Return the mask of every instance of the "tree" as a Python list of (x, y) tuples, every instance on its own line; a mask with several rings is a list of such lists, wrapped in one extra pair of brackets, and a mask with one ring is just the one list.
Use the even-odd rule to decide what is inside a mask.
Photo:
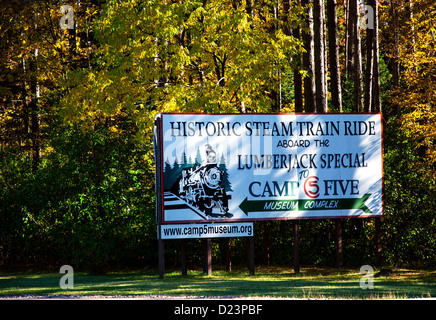
[[(295, 112), (299, 113), (303, 112), (303, 82), (301, 72), (301, 68), (302, 58), (301, 53), (298, 53), (292, 58), (295, 63), (293, 74), (294, 99), (295, 103)], [(301, 40), (301, 27), (298, 23), (293, 29), (288, 22), (292, 14), (290, 10), (290, 0), (284, 0), (283, 3), (283, 21), (283, 31), (285, 35), (293, 35), (296, 40)], [(296, 5), (301, 6), (301, 2), (297, 0)]]
[(90, 5), (81, 4), (80, 1), (70, 2), (75, 9), (76, 30), (80, 30), (73, 39), (68, 34), (68, 30), (60, 30), (59, 21), (61, 16), (58, 2), (48, 1), (32, 1), (17, 5), (12, 2), (2, 3), (0, 13), (1, 36), (0, 93), (0, 108), (4, 111), (0, 121), (0, 141), (5, 145), (29, 152), (32, 156), (32, 171), (36, 170), (43, 155), (45, 140), (47, 136), (47, 125), (56, 115), (56, 109), (60, 96), (64, 94), (63, 81), (67, 76), (68, 70), (80, 67), (83, 61), (89, 59), (88, 45), (83, 48), (78, 41), (85, 26), (85, 20), (95, 12), (95, 8)]
[(66, 111), (65, 116), (72, 120), (80, 115), (91, 114), (107, 116), (117, 114), (123, 109), (130, 110), (136, 105), (137, 122), (149, 127), (156, 111), (219, 111), (234, 112), (243, 110), (271, 111), (278, 101), (273, 97), (281, 81), (285, 81), (290, 68), (287, 58), (300, 50), (300, 43), (290, 35), (285, 35), (281, 28), (274, 28), (278, 21), (274, 11), (277, 7), (274, 1), (266, 1), (266, 7), (257, 2), (235, 5), (234, 1), (214, 1), (176, 2), (168, 5), (164, 1), (146, 2), (136, 5), (136, 1), (125, 1), (121, 4), (110, 0), (96, 27), (96, 37), (100, 44), (99, 48), (100, 66), (90, 71), (81, 70), (70, 75), (70, 91), (63, 101)]
[[(149, 265), (154, 264), (156, 247), (153, 133), (154, 116), (158, 112), (256, 112), (291, 111), (306, 112), (326, 112), (326, 100), (331, 110), (348, 111), (380, 111), (383, 100), (384, 128), (384, 222), (382, 227), (384, 255), (390, 264), (400, 260), (434, 265), (436, 242), (434, 222), (436, 167), (435, 141), (436, 115), (435, 5), (433, 0), (383, 1), (370, 0), (367, 4), (374, 9), (374, 29), (359, 28), (359, 7), (364, 3), (356, 0), (326, 0), (328, 31), (324, 27), (324, 0), (265, 0), (261, 1), (213, 0), (172, 1), (164, 0), (110, 0), (68, 1), (75, 11), (73, 29), (60, 30), (60, 2), (52, 0), (4, 2), (0, 3), (0, 217), (0, 266), (33, 263), (57, 263), (62, 260), (91, 272), (104, 272), (104, 266), (116, 267), (134, 262)], [(320, 221), (300, 221), (303, 264), (334, 264), (334, 222)], [(292, 230), (285, 221), (265, 223), (265, 232), (257, 233), (257, 252), (265, 251), (268, 261), (275, 265), (291, 260)], [(348, 239), (344, 243), (344, 264), (361, 265), (373, 256), (371, 245), (375, 227), (372, 221), (355, 220), (342, 224)], [(170, 190), (183, 168), (202, 164), (199, 148), (196, 154), (179, 154), (164, 163), (166, 190)], [(245, 242), (235, 239), (232, 244), (233, 263), (245, 263)], [(225, 160), (222, 155), (219, 164), (226, 191), (231, 191), (232, 177), (227, 175)], [(168, 241), (169, 259), (176, 264), (179, 247)], [(220, 262), (220, 249), (213, 258)], [(328, 71), (330, 78), (327, 93), (326, 76)], [(192, 241), (193, 246), (200, 247), (201, 242)]]
[(371, 0), (374, 8), (374, 35), (373, 46), (374, 50), (373, 59), (374, 60), (373, 67), (373, 84), (372, 82), (373, 90), (372, 99), (373, 99), (372, 103), (371, 112), (381, 112), (382, 110), (381, 102), (380, 85), (380, 67), (379, 42), (379, 0)]
[(316, 91), (315, 86), (315, 82), (314, 41), (313, 11), (312, 4), (312, 0), (302, 0), (301, 3), (306, 8), (307, 12), (306, 22), (306, 26), (303, 32), (302, 39), (303, 39), (305, 52), (303, 54), (303, 68), (305, 69), (306, 73), (304, 80), (304, 104), (305, 112), (316, 112), (316, 102), (315, 95)]
[(337, 20), (337, 4), (336, 0), (328, 0), (327, 3), (328, 29), (329, 49), (330, 71), (330, 88), (332, 99), (332, 105), (340, 112), (342, 112), (342, 104), (341, 83), (341, 79), (339, 57), (338, 27)]
[[(387, 51), (391, 58), (393, 81), (394, 91), (399, 89), (400, 77), (400, 73), (399, 50), (399, 24), (398, 9), (398, 5), (396, 0), (392, 0), (389, 7), (389, 11), (392, 18), (392, 22), (391, 24), (393, 31), (393, 38), (391, 43), (393, 43), (393, 48)], [(399, 117), (400, 115), (400, 108), (398, 103), (396, 103), (396, 112)]]
[(361, 43), (359, 17), (359, 9), (358, 0), (349, 0), (347, 3), (347, 17), (346, 40), (346, 79), (350, 81), (353, 85), (353, 101), (352, 108), (353, 112), (360, 112), (362, 109), (362, 64)]
[(317, 113), (327, 113), (327, 90), (326, 86), (327, 72), (326, 60), (325, 37), (325, 19), (324, 0), (314, 0), (313, 18), (314, 20), (314, 43), (315, 77), (316, 101), (316, 109)]
[(354, 67), (353, 71), (354, 87), (354, 103), (353, 112), (360, 112), (362, 109), (362, 65), (361, 42), (360, 32), (359, 15), (359, 9), (358, 0), (350, 0), (350, 15), (352, 23), (353, 33), (353, 40), (352, 38), (353, 46), (353, 63)]
[[(293, 74), (294, 84), (294, 90), (295, 108), (295, 112), (298, 113), (302, 113), (303, 111), (303, 81), (301, 73), (301, 55), (297, 55), (296, 59), (297, 63), (297, 67), (295, 69)], [(296, 39), (300, 39), (301, 38), (300, 27), (295, 27), (297, 28), (293, 29), (293, 33)]]
[[(374, 61), (374, 38), (375, 40), (374, 31), (374, 25), (368, 27), (366, 33), (366, 48), (367, 52), (366, 59), (365, 85), (365, 104), (364, 108), (365, 112), (371, 112), (372, 106), (373, 83)], [(369, 2), (371, 10), (373, 10), (373, 2), (371, 1)]]
[(164, 180), (164, 190), (170, 190), (172, 186), (175, 181), (169, 177), (173, 177), (175, 176), (173, 172), (173, 170), (169, 161), (169, 159), (168, 158), (165, 162), (164, 167), (164, 173), (167, 178), (167, 179)]
[(200, 151), (200, 149), (198, 146), (197, 149), (195, 160), (195, 166), (199, 166), (201, 165), (203, 160), (202, 159)]
[[(378, 34), (378, 1), (372, 0), (367, 3), (369, 3), (369, 10), (368, 15), (372, 15), (373, 19), (368, 18), (368, 24), (366, 30), (366, 52), (367, 50), (366, 59), (365, 84), (365, 101), (364, 112), (381, 112), (380, 90), (379, 67), (379, 57)], [(371, 21), (373, 25), (370, 25)]]
[(224, 155), (222, 155), (218, 166), (220, 170), (222, 173), (222, 178), (221, 185), (224, 186), (226, 192), (230, 192), (233, 191), (229, 180), (229, 176), (227, 171), (227, 167), (226, 167)]
[[(399, 16), (399, 43), (403, 45), (398, 46), (398, 62), (402, 67), (400, 86), (393, 99), (394, 104), (398, 105), (400, 109), (402, 129), (413, 137), (418, 144), (421, 165), (433, 169), (436, 162), (436, 154), (434, 143), (436, 135), (435, 123), (436, 117), (435, 102), (436, 79), (433, 71), (436, 67), (435, 41), (436, 27), (435, 23), (436, 9), (428, 0), (414, 1), (413, 6), (405, 5)], [(428, 174), (434, 175), (434, 171), (429, 169)], [(393, 47), (395, 56), (397, 48)]]

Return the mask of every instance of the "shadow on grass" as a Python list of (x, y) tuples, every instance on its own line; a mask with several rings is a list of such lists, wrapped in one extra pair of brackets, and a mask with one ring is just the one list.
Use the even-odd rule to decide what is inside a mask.
[(66, 291), (60, 288), (59, 281), (64, 274), (50, 273), (18, 274), (0, 274), (0, 296), (35, 295), (158, 295), (240, 297), (284, 297), (307, 298), (352, 298), (356, 299), (379, 298), (407, 298), (436, 296), (436, 272), (405, 270), (396, 272), (390, 277), (385, 277), (374, 279), (374, 289), (361, 290), (359, 283), (362, 274), (355, 270), (347, 270), (339, 273), (335, 269), (311, 268), (302, 269), (301, 273), (296, 275), (283, 268), (259, 268), (254, 276), (249, 276), (245, 270), (238, 270), (231, 272), (220, 270), (214, 271), (212, 276), (207, 276), (198, 270), (190, 270), (187, 276), (182, 276), (179, 271), (168, 271), (164, 279), (158, 279), (157, 270), (150, 270), (146, 272), (130, 272), (112, 273), (102, 276), (92, 276), (81, 273), (74, 274), (74, 289)]

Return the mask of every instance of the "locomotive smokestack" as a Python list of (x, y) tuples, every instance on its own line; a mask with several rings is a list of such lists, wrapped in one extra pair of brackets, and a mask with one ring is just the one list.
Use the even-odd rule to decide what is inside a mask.
[(212, 149), (211, 145), (207, 144), (206, 145), (206, 152), (207, 164), (215, 164), (216, 162), (216, 154), (214, 150)]

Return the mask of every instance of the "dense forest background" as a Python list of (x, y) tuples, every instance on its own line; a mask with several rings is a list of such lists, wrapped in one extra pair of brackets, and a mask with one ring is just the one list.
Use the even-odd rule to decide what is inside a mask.
[[(154, 115), (161, 112), (382, 112), (384, 131), (384, 216), (381, 220), (383, 264), (432, 267), (436, 265), (436, 41), (436, 5), (434, 0), (277, 0), (66, 0), (2, 1), (0, 5), (0, 268), (27, 267), (56, 268), (66, 263), (81, 271), (102, 272), (115, 268), (157, 266), (157, 250), (155, 211), (154, 160), (152, 137)], [(291, 265), (293, 257), (293, 229), (291, 221), (255, 222), (255, 264)], [(301, 264), (335, 265), (335, 222), (331, 220), (299, 220)], [(344, 266), (375, 264), (375, 224), (373, 219), (346, 219), (342, 222)], [(246, 264), (246, 239), (234, 237), (231, 241), (233, 264)], [(165, 243), (166, 264), (178, 266), (180, 259), (180, 241), (173, 240)], [(188, 240), (190, 266), (201, 265), (202, 245), (200, 240)], [(214, 264), (224, 263), (225, 249), (223, 239), (212, 241)]]

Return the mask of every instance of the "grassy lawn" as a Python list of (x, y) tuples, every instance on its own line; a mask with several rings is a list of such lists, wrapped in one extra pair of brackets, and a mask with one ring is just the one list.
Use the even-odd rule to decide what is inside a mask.
[(293, 274), (290, 268), (272, 268), (258, 267), (254, 276), (249, 276), (246, 269), (239, 269), (231, 272), (215, 269), (212, 276), (206, 276), (199, 270), (190, 270), (187, 276), (182, 276), (178, 270), (168, 270), (164, 279), (159, 279), (155, 270), (128, 272), (116, 272), (101, 276), (92, 276), (82, 273), (74, 273), (74, 289), (62, 290), (59, 285), (59, 281), (63, 274), (55, 273), (0, 273), (0, 296), (12, 295), (144, 295), (208, 296), (265, 297), (325, 298), (366, 299), (394, 298), (396, 299), (409, 298), (436, 297), (436, 271), (428, 271), (404, 269), (395, 271), (391, 276), (374, 278), (374, 289), (361, 290), (358, 282), (362, 276), (358, 270), (347, 270), (339, 272), (334, 269), (324, 268), (303, 268), (298, 275)]

